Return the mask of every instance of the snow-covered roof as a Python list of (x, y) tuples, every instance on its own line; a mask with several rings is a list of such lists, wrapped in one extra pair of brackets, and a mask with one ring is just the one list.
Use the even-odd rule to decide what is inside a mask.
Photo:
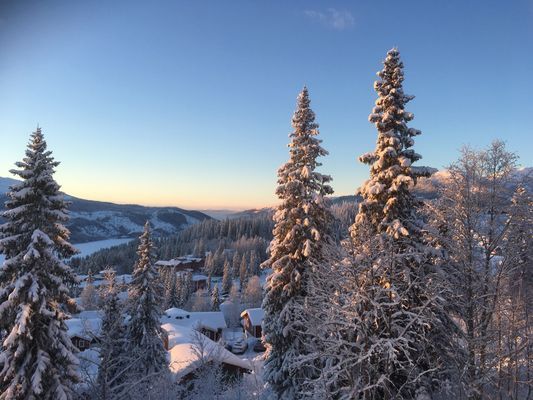
[(183, 264), (187, 264), (195, 262), (199, 262), (203, 259), (201, 258), (189, 256), (182, 256), (184, 257), (179, 257), (174, 259), (168, 260), (160, 260), (155, 263), (156, 266), (167, 266), (171, 267)]
[(177, 308), (167, 309), (161, 319), (161, 323), (170, 323), (179, 326), (187, 327), (193, 329), (197, 329), (206, 328), (215, 331), (226, 327), (226, 323), (223, 315), (221, 311), (205, 312), (190, 312)]
[(178, 260), (182, 260), (192, 262), (198, 262), (202, 260), (202, 258), (200, 257), (195, 257), (191, 255), (186, 255), (188, 256), (178, 257)]
[(208, 279), (209, 278), (206, 275), (198, 274), (192, 276), (192, 281), (207, 281)]
[(69, 337), (79, 337), (87, 340), (91, 340), (100, 335), (102, 320), (99, 318), (73, 318), (65, 321), (68, 329), (68, 333)]
[(168, 309), (164, 313), (166, 317), (176, 319), (190, 318), (190, 314), (188, 311), (178, 308), (173, 307)]
[(241, 318), (243, 318), (247, 314), (251, 324), (254, 326), (258, 326), (261, 325), (264, 318), (264, 310), (261, 308), (248, 308), (250, 309), (245, 309), (241, 314)]
[(251, 366), (249, 362), (241, 359), (210, 339), (191, 328), (182, 326), (178, 326), (173, 323), (166, 323), (161, 326), (167, 333), (169, 338), (170, 369), (176, 374), (178, 378), (194, 370), (202, 362), (216, 361), (236, 366), (244, 369), (251, 370)]
[(166, 261), (162, 260), (158, 261), (154, 264), (157, 266), (176, 266), (182, 263), (181, 262), (181, 261), (173, 259), (171, 260)]
[(185, 343), (190, 343), (195, 336), (198, 332), (191, 327), (177, 325), (172, 321), (167, 323), (163, 323), (161, 326), (163, 330), (167, 333), (168, 337), (168, 344), (169, 348), (171, 348), (178, 344)]
[(201, 327), (208, 328), (215, 331), (226, 327), (225, 319), (222, 313), (218, 311), (216, 312), (197, 312), (191, 313), (191, 319), (197, 324)]
[[(132, 274), (123, 274), (116, 276), (115, 282), (118, 284), (130, 284), (132, 280)], [(107, 285), (110, 283), (107, 280), (102, 278), (98, 280), (97, 276), (93, 276), (92, 285), (96, 287)], [(82, 288), (86, 287), (88, 284), (87, 279), (87, 275), (76, 275), (80, 280), (79, 286)]]

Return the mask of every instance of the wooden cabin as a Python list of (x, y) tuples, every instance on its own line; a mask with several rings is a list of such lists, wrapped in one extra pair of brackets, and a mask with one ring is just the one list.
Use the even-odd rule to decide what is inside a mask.
[(201, 272), (204, 266), (204, 259), (199, 257), (184, 256), (186, 257), (179, 257), (174, 259), (168, 260), (160, 260), (155, 263), (156, 268), (161, 272), (162, 269), (171, 269), (176, 272), (186, 271), (190, 271), (198, 273)]
[(252, 308), (242, 311), (241, 316), (242, 324), (246, 332), (247, 332), (254, 337), (261, 338), (262, 334), (262, 324), (264, 317), (264, 310), (261, 308)]

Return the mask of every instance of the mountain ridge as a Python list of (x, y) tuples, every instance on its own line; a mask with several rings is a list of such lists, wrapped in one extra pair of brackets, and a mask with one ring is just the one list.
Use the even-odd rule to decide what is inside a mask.
[[(106, 239), (136, 237), (142, 231), (144, 223), (148, 220), (151, 222), (155, 236), (175, 234), (188, 226), (212, 217), (199, 211), (193, 210), (187, 210), (177, 207), (152, 207), (133, 204), (118, 204), (110, 202), (82, 199), (65, 193), (65, 199), (71, 203), (68, 209), (70, 218), (66, 225), (72, 233), (70, 238), (73, 243), (82, 243)], [(21, 181), (10, 178), (0, 177), (0, 204), (4, 204), (7, 199), (6, 193), (10, 186)], [(0, 222), (4, 221), (0, 216)]]
[[(106, 239), (136, 237), (141, 232), (146, 219), (151, 221), (155, 235), (164, 235), (175, 234), (188, 226), (206, 219), (228, 219), (247, 217), (251, 218), (265, 214), (271, 214), (275, 211), (275, 207), (266, 207), (233, 212), (229, 210), (208, 210), (204, 212), (193, 210), (187, 210), (177, 207), (152, 207), (133, 204), (123, 204), (83, 199), (65, 194), (66, 199), (72, 203), (69, 208), (70, 220), (67, 226), (71, 231), (71, 242), (76, 243), (81, 243)], [(428, 178), (420, 179), (414, 190), (417, 197), (426, 200), (432, 200), (438, 197), (438, 191), (446, 182), (449, 178), (449, 172), (444, 168)], [(515, 171), (515, 182), (521, 182), (530, 192), (533, 188), (533, 167), (522, 167)], [(5, 194), (9, 186), (20, 181), (10, 178), (0, 177), (0, 204), (4, 203), (7, 198)], [(332, 204), (340, 204), (346, 202), (358, 202), (361, 198), (357, 195), (342, 195), (329, 197)], [(207, 214), (212, 211), (212, 215)]]
[[(433, 200), (438, 198), (440, 189), (445, 186), (450, 177), (450, 172), (446, 169), (440, 169), (429, 177), (425, 178), (420, 178), (413, 190), (415, 196), (422, 200)], [(513, 175), (513, 180), (510, 189), (514, 191), (518, 184), (523, 185), (529, 192), (533, 191), (533, 167), (519, 167), (514, 170)], [(276, 206), (267, 207), (248, 209), (227, 215), (227, 218), (253, 217), (257, 215), (276, 212)], [(348, 195), (328, 196), (328, 199), (332, 205), (350, 202), (358, 203), (362, 198), (359, 194)]]

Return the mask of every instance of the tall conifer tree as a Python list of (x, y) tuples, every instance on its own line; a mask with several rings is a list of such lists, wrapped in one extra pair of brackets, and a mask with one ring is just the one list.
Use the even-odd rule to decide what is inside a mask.
[(212, 307), (212, 311), (219, 311), (220, 309), (220, 296), (218, 283), (217, 285), (216, 283), (211, 293), (211, 299)]
[(101, 399), (105, 399), (117, 397), (119, 393), (126, 392), (121, 387), (124, 383), (128, 368), (130, 368), (133, 361), (131, 356), (127, 351), (127, 335), (122, 308), (118, 295), (118, 291), (115, 271), (112, 269), (106, 269), (104, 275), (108, 285), (104, 287), (103, 297), (103, 306), (102, 331), (100, 339), (100, 362), (98, 370), (97, 385)]
[(138, 247), (138, 260), (135, 265), (129, 292), (129, 296), (132, 308), (129, 326), (129, 337), (131, 352), (140, 358), (136, 369), (139, 374), (147, 374), (161, 372), (167, 367), (166, 354), (163, 345), (160, 318), (163, 312), (160, 308), (161, 300), (159, 293), (162, 292), (157, 272), (152, 263), (153, 244), (151, 239), (149, 222), (147, 220)]
[(347, 321), (353, 321), (352, 335), (347, 331), (347, 337), (353, 339), (352, 355), (344, 358), (353, 360), (352, 367), (336, 371), (345, 377), (345, 388), (339, 392), (345, 397), (367, 399), (385, 398), (410, 399), (430, 393), (435, 382), (439, 382), (445, 366), (453, 355), (451, 340), (454, 325), (445, 310), (445, 291), (438, 265), (437, 250), (429, 244), (420, 212), (420, 203), (410, 190), (420, 177), (429, 176), (433, 170), (426, 167), (414, 167), (413, 163), (422, 158), (412, 148), (415, 136), (422, 132), (406, 125), (413, 119), (413, 114), (405, 110), (405, 104), (414, 98), (403, 92), (403, 64), (397, 49), (392, 49), (388, 53), (374, 86), (379, 96), (368, 120), (376, 125), (378, 133), (376, 149), (360, 157), (360, 161), (370, 165), (370, 178), (361, 186), (360, 193), (363, 198), (354, 224), (351, 228), (355, 271), (349, 299), (346, 303)]
[(245, 255), (243, 255), (240, 266), (239, 271), (239, 275), (241, 293), (242, 291), (243, 293), (248, 279), (249, 274), (248, 267), (247, 259), (246, 259)]
[(232, 280), (232, 276), (230, 268), (231, 268), (228, 260), (226, 260), (224, 264), (223, 272), (222, 287), (222, 292), (226, 294), (230, 292), (233, 282)]
[(66, 203), (58, 185), (53, 178), (54, 170), (59, 164), (48, 150), (41, 128), (32, 133), (23, 161), (16, 163), (17, 169), (9, 171), (23, 180), (11, 187), (6, 204), (7, 210), (1, 214), (8, 221), (0, 227), (0, 250), (7, 258), (0, 268), (0, 326), (8, 332), (0, 349), (0, 400), (30, 399), (69, 399), (73, 397), (72, 386), (79, 379), (77, 371), (78, 361), (64, 322), (68, 308), (75, 311), (75, 303), (69, 296), (68, 287), (76, 283), (75, 275), (63, 261), (77, 252), (68, 241), (70, 232), (63, 225), (68, 219)]
[(297, 98), (297, 108), (292, 119), (293, 132), (288, 136), (292, 139), (289, 145), (290, 160), (279, 169), (277, 195), (282, 201), (274, 217), (275, 225), (270, 257), (264, 265), (272, 268), (272, 273), (268, 278), (263, 307), (265, 311), (264, 330), (268, 350), (265, 365), (265, 377), (277, 399), (295, 399), (302, 398), (302, 386), (311, 372), (304, 360), (308, 352), (306, 335), (307, 325), (306, 314), (311, 311), (306, 307), (307, 297), (311, 295), (308, 285), (314, 265), (321, 262), (323, 246), (327, 240), (328, 225), (331, 217), (324, 203), (323, 196), (334, 192), (328, 184), (332, 178), (315, 171), (321, 165), (316, 158), (329, 154), (321, 146), (321, 141), (316, 137), (319, 133), (314, 114), (310, 107), (308, 90), (304, 88)]

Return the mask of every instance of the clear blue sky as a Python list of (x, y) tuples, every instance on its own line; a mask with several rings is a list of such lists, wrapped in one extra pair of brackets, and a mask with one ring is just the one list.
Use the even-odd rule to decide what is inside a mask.
[(296, 96), (304, 84), (308, 86), (328, 155), (321, 170), (332, 175), (336, 194), (352, 194), (367, 175), (367, 167), (356, 162), (356, 156), (373, 148), (377, 134), (367, 118), (376, 96), (372, 86), (387, 50), (398, 45), (406, 66), (405, 92), (417, 96), (408, 109), (416, 114), (411, 125), (423, 131), (414, 148), (425, 157), (422, 164), (440, 168), (455, 160), (461, 144), (485, 147), (493, 138), (502, 138), (520, 155), (522, 164), (531, 165), (533, 150), (533, 1), (153, 1), (5, 1), (0, 1), (0, 176), (8, 176), (14, 162), (22, 157), (30, 133), (39, 122), (57, 159), (62, 162), (55, 177), (67, 193), (86, 198), (132, 203), (176, 205), (191, 208), (249, 208), (275, 203), (276, 170), (287, 158), (288, 133)]

